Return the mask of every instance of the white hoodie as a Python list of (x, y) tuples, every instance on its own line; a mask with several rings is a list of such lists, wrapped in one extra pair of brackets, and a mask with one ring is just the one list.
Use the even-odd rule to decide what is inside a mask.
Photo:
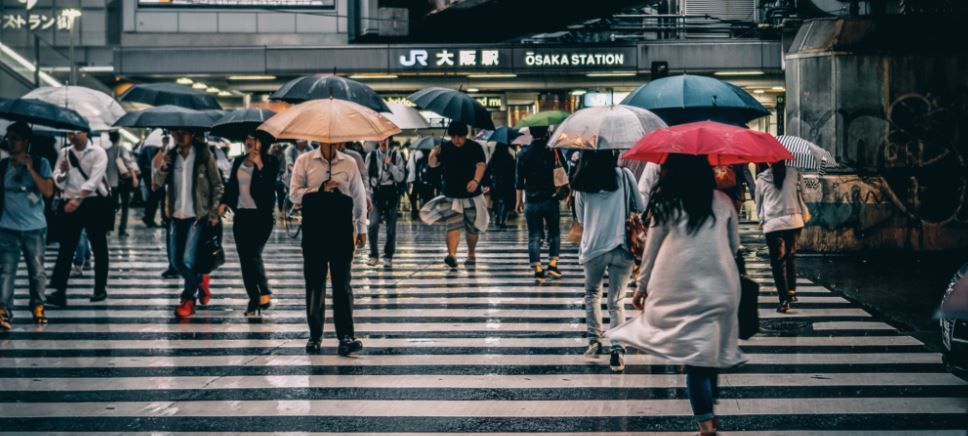
[(777, 189), (774, 183), (772, 168), (758, 174), (756, 181), (756, 195), (757, 211), (764, 233), (803, 228), (805, 224), (804, 215), (805, 205), (802, 200), (801, 194), (802, 188), (802, 179), (799, 173), (795, 168), (787, 167), (786, 174), (782, 189)]

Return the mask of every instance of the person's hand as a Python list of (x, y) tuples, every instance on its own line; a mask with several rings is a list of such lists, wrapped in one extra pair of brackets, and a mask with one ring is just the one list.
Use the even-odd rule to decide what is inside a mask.
[(219, 216), (224, 216), (226, 212), (227, 208), (228, 207), (224, 204), (223, 204), (219, 206), (217, 211)]
[(522, 215), (524, 212), (524, 206), (523, 202), (519, 201), (516, 201), (515, 211), (518, 215)]
[(140, 182), (138, 176), (133, 174), (131, 177), (132, 181), (132, 185), (133, 189), (138, 189), (140, 185)]
[(219, 222), (219, 216), (217, 215), (210, 218), (209, 221), (210, 226), (216, 226)]
[(25, 167), (32, 171), (33, 169), (31, 156), (28, 154), (24, 153), (16, 159), (16, 163)]
[(468, 193), (472, 193), (476, 191), (479, 186), (479, 182), (475, 180), (472, 180), (467, 183), (466, 188), (466, 189)]
[(62, 160), (59, 166), (59, 168), (60, 172), (65, 173), (70, 170), (68, 159), (63, 159), (65, 160)]
[(323, 186), (323, 191), (326, 192), (332, 192), (338, 188), (338, 183), (335, 181), (327, 181)]
[(74, 198), (69, 201), (64, 207), (64, 211), (69, 214), (74, 212), (79, 208), (81, 204), (81, 200), (80, 199)]
[(392, 161), (391, 157), (388, 153), (384, 158), (384, 165), (388, 166), (391, 165)]
[(431, 152), (432, 157), (433, 156), (436, 156), (440, 154), (441, 150), (441, 145), (439, 144), (437, 145), (435, 145)]
[(632, 300), (633, 308), (636, 310), (644, 310), (644, 303), (647, 297), (647, 292), (637, 290), (634, 294)]
[(367, 240), (367, 234), (363, 233), (361, 233), (357, 235), (357, 239), (356, 244), (357, 242), (357, 247), (362, 248), (366, 246)]

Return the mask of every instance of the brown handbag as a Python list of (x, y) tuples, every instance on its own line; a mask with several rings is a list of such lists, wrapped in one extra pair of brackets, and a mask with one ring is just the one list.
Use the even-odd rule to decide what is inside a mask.
[(647, 228), (644, 223), (641, 216), (641, 212), (636, 209), (631, 190), (637, 188), (629, 188), (630, 184), (628, 174), (624, 172), (623, 177), (623, 189), (625, 194), (626, 212), (626, 218), (625, 222), (626, 232), (626, 240), (628, 248), (635, 260), (636, 265), (641, 262), (647, 235)]

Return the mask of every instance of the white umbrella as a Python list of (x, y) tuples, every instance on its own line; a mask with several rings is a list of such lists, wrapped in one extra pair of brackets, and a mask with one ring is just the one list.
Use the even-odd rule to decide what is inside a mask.
[(425, 118), (424, 119), (416, 109), (399, 103), (387, 103), (391, 113), (383, 112), (380, 114), (395, 124), (399, 128), (403, 130), (416, 129), (423, 129), (431, 127)]
[(785, 162), (790, 166), (800, 169), (810, 171), (818, 171), (823, 176), (827, 167), (836, 166), (838, 165), (831, 153), (819, 146), (811, 142), (799, 137), (787, 135), (781, 135), (776, 138), (794, 156), (794, 160)]
[(658, 116), (647, 110), (636, 107), (619, 104), (610, 106), (593, 107), (580, 110), (568, 117), (555, 131), (548, 144), (554, 147), (587, 150), (628, 149), (647, 133), (667, 126)]
[(530, 129), (526, 127), (522, 127), (518, 131), (521, 135), (514, 139), (511, 144), (514, 145), (520, 145), (525, 146), (529, 145), (533, 142), (533, 138), (530, 133)]
[(126, 113), (119, 103), (109, 95), (89, 88), (76, 86), (63, 86), (59, 87), (41, 87), (31, 91), (22, 97), (39, 100), (62, 107), (72, 109), (79, 113), (88, 123), (93, 131), (102, 131), (113, 130), (113, 124)]

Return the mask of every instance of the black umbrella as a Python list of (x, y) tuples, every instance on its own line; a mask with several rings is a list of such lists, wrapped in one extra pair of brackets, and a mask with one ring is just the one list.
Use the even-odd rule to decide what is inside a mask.
[(622, 101), (623, 104), (644, 108), (656, 114), (668, 124), (673, 125), (709, 120), (736, 125), (744, 125), (753, 119), (768, 115), (769, 111), (752, 96), (742, 89), (732, 84), (710, 77), (691, 75), (680, 75), (655, 80), (635, 90)]
[(419, 108), (435, 112), (456, 122), (461, 122), (472, 126), (494, 131), (495, 127), (487, 109), (473, 98), (462, 92), (452, 89), (436, 87), (428, 87), (412, 94), (407, 98), (415, 103)]
[(381, 97), (371, 88), (365, 84), (338, 76), (332, 75), (328, 76), (307, 76), (298, 78), (288, 82), (271, 95), (270, 99), (283, 101), (291, 103), (300, 103), (310, 100), (331, 98), (350, 101), (380, 112), (391, 112), (390, 108), (386, 105)]
[(76, 111), (38, 100), (30, 99), (12, 99), (0, 98), (0, 118), (15, 121), (20, 121), (45, 127), (75, 131), (90, 131), (90, 127), (87, 121)]
[(212, 128), (213, 124), (221, 117), (221, 113), (216, 111), (199, 111), (171, 105), (163, 105), (136, 112), (130, 112), (118, 120), (113, 126), (118, 127), (158, 128), (171, 129), (181, 128), (207, 130)]
[(436, 146), (442, 144), (442, 138), (428, 137), (423, 137), (410, 144), (410, 148), (415, 150), (430, 151)]
[(155, 84), (138, 84), (133, 86), (120, 97), (121, 101), (142, 103), (154, 106), (170, 105), (197, 110), (221, 109), (220, 105), (213, 95), (180, 85), (168, 83), (159, 83)]
[(265, 109), (250, 108), (228, 112), (215, 122), (211, 134), (233, 140), (241, 141), (245, 139), (247, 135), (254, 131), (264, 122), (273, 116), (275, 112)]

